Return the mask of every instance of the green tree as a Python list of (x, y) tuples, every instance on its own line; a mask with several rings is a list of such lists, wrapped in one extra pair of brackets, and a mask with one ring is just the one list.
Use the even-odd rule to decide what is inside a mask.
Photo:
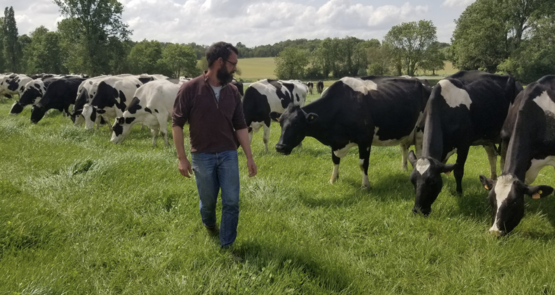
[(150, 73), (162, 73), (166, 72), (165, 65), (158, 61), (162, 59), (162, 44), (156, 40), (150, 41), (145, 39), (137, 44), (132, 48), (128, 57), (128, 61), (130, 68), (131, 72), (135, 74)]
[(275, 61), (276, 65), (275, 72), (276, 76), (280, 79), (300, 79), (304, 77), (305, 68), (308, 64), (309, 60), (307, 51), (303, 50), (293, 47), (286, 48), (275, 57)]
[(60, 35), (56, 32), (49, 32), (44, 26), (40, 26), (30, 34), (30, 44), (23, 49), (25, 62), (25, 71), (30, 74), (37, 73), (62, 73), (66, 72), (62, 64), (62, 58), (60, 43)]
[(462, 70), (481, 69), (492, 73), (496, 71), (499, 64), (509, 56), (508, 46), (507, 31), (504, 14), (500, 12), (500, 8), (498, 0), (479, 0), (467, 7), (456, 22), (456, 28), (452, 36), (451, 56), (454, 66)]
[(555, 1), (547, 0), (478, 0), (466, 8), (456, 22), (456, 28), (453, 34), (450, 57), (455, 67), (466, 70), (473, 69), (481, 69), (491, 72), (497, 71), (499, 65), (518, 51), (523, 42), (531, 37), (532, 29), (539, 20), (550, 15), (555, 8)]
[(77, 34), (78, 38), (79, 51), (83, 54), (81, 61), (82, 65), (90, 75), (95, 75), (108, 72), (110, 67), (110, 37), (115, 37), (124, 40), (126, 40), (130, 34), (128, 27), (122, 20), (123, 5), (116, 0), (53, 0), (58, 5), (63, 16), (72, 19), (71, 28)]
[(393, 50), (390, 45), (386, 44), (380, 45), (378, 41), (378, 43), (374, 45), (367, 49), (368, 62), (367, 73), (369, 75), (388, 75), (391, 73), (392, 55)]
[(513, 52), (509, 58), (499, 65), (499, 69), (515, 76), (515, 78), (525, 83), (530, 83), (548, 74), (553, 74), (553, 69), (555, 69), (555, 17), (551, 17), (542, 19), (531, 25), (530, 30), (526, 35), (530, 35), (522, 41), (518, 49)]
[(64, 68), (65, 68), (72, 73), (88, 73), (94, 75), (88, 70), (87, 61), (87, 55), (86, 48), (83, 44), (82, 39), (83, 41), (81, 26), (78, 20), (73, 18), (67, 18), (58, 23), (57, 31), (60, 36), (60, 45), (62, 53), (61, 59)]
[(185, 45), (175, 44), (168, 44), (164, 49), (162, 53), (162, 59), (166, 66), (170, 71), (173, 77), (177, 78), (183, 75), (192, 76), (196, 76), (200, 74), (200, 72), (197, 67), (197, 62), (196, 55), (194, 51), (191, 47)]
[(413, 76), (420, 61), (424, 60), (429, 46), (437, 40), (436, 32), (436, 28), (431, 21), (422, 20), (418, 22), (401, 23), (400, 25), (394, 26), (391, 29), (385, 36), (384, 42), (390, 45), (393, 49), (393, 53), (396, 59), (400, 63), (406, 74)]
[(13, 7), (6, 7), (4, 12), (3, 33), (4, 38), (3, 43), (4, 47), (3, 49), (6, 62), (6, 66), (9, 71), (14, 72), (19, 72), (19, 57), (20, 49), (18, 41), (18, 31), (16, 21), (14, 16), (14, 12)]
[(444, 69), (444, 61), (447, 59), (441, 50), (441, 44), (438, 42), (434, 42), (429, 46), (423, 59), (419, 64), (419, 67), (424, 70), (432, 71), (432, 75), (436, 75), (434, 70), (439, 70)]

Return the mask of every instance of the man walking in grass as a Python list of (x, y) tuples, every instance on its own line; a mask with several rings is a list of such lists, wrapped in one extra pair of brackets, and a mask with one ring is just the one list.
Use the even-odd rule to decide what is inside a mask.
[[(223, 42), (218, 42), (209, 47), (206, 54), (209, 69), (198, 77), (184, 84), (179, 90), (174, 106), (172, 128), (174, 141), (179, 161), (178, 169), (184, 177), (189, 178), (194, 173), (200, 200), (200, 213), (202, 221), (207, 230), (214, 234), (218, 233), (215, 212), (219, 190), (221, 189), (222, 213), (219, 235), (221, 246), (226, 248), (232, 245), (236, 238), (239, 213), (239, 191), (240, 187), (237, 148), (240, 143), (247, 158), (249, 177), (256, 176), (257, 169), (251, 152), (246, 123), (244, 118), (240, 94), (235, 86), (230, 84), (238, 62), (238, 51), (233, 45)], [(189, 123), (189, 131), (191, 150), (192, 166), (187, 158), (184, 147), (183, 130), (184, 123)]]

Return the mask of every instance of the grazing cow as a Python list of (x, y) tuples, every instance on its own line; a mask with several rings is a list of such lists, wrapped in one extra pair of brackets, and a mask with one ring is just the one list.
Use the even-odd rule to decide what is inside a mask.
[(300, 106), (304, 106), (306, 98), (306, 88), (304, 84), (294, 82), (277, 80), (264, 79), (251, 84), (246, 91), (243, 100), (243, 111), (248, 128), (249, 138), (252, 142), (253, 132), (257, 132), (262, 126), (264, 130), (263, 140), (265, 147), (265, 151), (268, 151), (268, 141), (270, 133), (271, 119), (270, 112), (283, 112), (289, 104)]
[(173, 107), (180, 85), (178, 85), (166, 80), (158, 80), (143, 85), (137, 89), (133, 98), (127, 109), (122, 116), (117, 118), (112, 128), (113, 132), (111, 142), (116, 143), (121, 143), (128, 135), (135, 124), (142, 123), (150, 128), (153, 138), (152, 140), (153, 146), (156, 146), (156, 138), (159, 131), (164, 135), (165, 145), (169, 147), (167, 127), (167, 122), (171, 117), (173, 111)]
[(38, 103), (46, 92), (47, 89), (50, 84), (57, 79), (61, 77), (52, 75), (47, 78), (38, 78), (31, 81), (26, 84), (19, 100), (14, 103), (9, 113), (12, 115), (16, 115), (22, 112), (25, 106), (34, 104)]
[[(441, 173), (449, 173), (454, 170), (457, 187), (456, 192), (462, 195), (462, 179), (464, 172), (464, 165), (471, 145), (482, 145), (486, 149), (490, 165), (492, 178), (496, 178), (496, 168), (497, 156), (494, 144), (500, 142), (500, 132), (508, 112), (509, 106), (514, 100), (519, 91), (517, 84), (511, 76), (503, 76), (477, 71), (461, 71), (440, 81), (433, 89), (425, 112), (422, 156), (417, 159), (413, 152), (409, 153), (409, 160), (413, 167), (410, 179), (415, 188), (416, 197), (413, 212), (421, 211), (425, 216), (431, 212), (431, 206), (439, 194), (442, 188), (442, 182)], [(450, 155), (457, 152), (457, 159), (455, 164), (445, 164)]]
[(324, 89), (324, 85), (323, 81), (318, 81), (317, 84), (317, 90), (318, 94), (322, 94), (322, 93)]
[(313, 93), (313, 83), (310, 81), (306, 83), (306, 85), (308, 89), (308, 92), (311, 96)]
[(69, 114), (69, 106), (75, 103), (78, 87), (85, 79), (81, 78), (62, 78), (51, 82), (41, 100), (37, 103), (33, 105), (31, 113), (31, 123), (38, 123), (43, 117), (46, 112), (51, 109), (55, 109), (66, 112), (66, 114)]
[[(75, 103), (72, 114), (70, 114), (72, 120), (75, 126), (82, 124), (85, 120), (82, 114), (84, 107), (89, 105), (93, 97), (89, 95), (91, 89), (94, 83), (105, 78), (110, 76), (103, 75), (84, 80), (79, 86)], [(96, 115), (96, 111), (93, 109), (91, 109), (91, 120), (97, 123), (97, 127), (100, 125), (97, 119), (101, 119), (101, 117)]]
[(531, 186), (542, 168), (549, 165), (555, 167), (555, 75), (550, 75), (528, 85), (516, 101), (517, 110), (512, 122), (513, 129), (508, 146), (506, 162), (501, 175), (497, 180), (489, 179), (481, 174), (480, 179), (485, 188), (490, 191), (488, 197), (492, 210), (492, 225), (489, 232), (499, 235), (504, 235), (512, 231), (520, 222), (524, 214), (524, 195), (528, 195), (535, 199), (539, 199), (550, 195), (554, 189), (548, 185)]
[(10, 74), (8, 75), (4, 75), (0, 82), (0, 97), (4, 96), (8, 98), (11, 98), (13, 94), (17, 94), (21, 97), (21, 93), (25, 90), (25, 86), (28, 82), (32, 81), (32, 78), (26, 75), (22, 74)]
[(414, 141), (416, 123), (423, 110), (428, 98), (426, 90), (421, 83), (414, 80), (399, 78), (380, 78), (375, 81), (358, 78), (345, 77), (330, 86), (321, 98), (304, 107), (289, 105), (286, 111), (282, 114), (272, 112), (272, 119), (278, 119), (283, 130), (275, 150), (286, 155), (307, 136), (313, 137), (322, 143), (331, 147), (334, 166), (330, 182), (333, 183), (338, 179), (340, 159), (345, 156), (351, 147), (358, 145), (359, 153), (359, 165), (362, 171), (362, 187), (367, 189), (370, 185), (368, 178), (368, 170), (371, 145), (384, 146), (390, 146), (402, 144), (409, 145)]
[(106, 121), (122, 116), (124, 111), (127, 109), (128, 100), (132, 98), (135, 92), (143, 83), (134, 76), (124, 75), (126, 76), (110, 76), (100, 80), (97, 80), (92, 86), (88, 96), (92, 98), (89, 106), (85, 105), (82, 112), (85, 119), (85, 129), (91, 129), (94, 127), (94, 121), (92, 117), (93, 110)]

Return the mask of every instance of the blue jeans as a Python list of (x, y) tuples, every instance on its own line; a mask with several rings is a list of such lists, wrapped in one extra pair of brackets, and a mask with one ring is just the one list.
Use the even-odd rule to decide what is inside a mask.
[(192, 167), (196, 181), (200, 200), (200, 215), (205, 226), (211, 227), (216, 226), (216, 213), (217, 197), (221, 187), (222, 209), (222, 213), (219, 237), (220, 241), (222, 247), (230, 245), (235, 241), (237, 234), (237, 229), (239, 214), (239, 193), (240, 187), (238, 161), (237, 151), (233, 150), (216, 153), (200, 153), (196, 152), (192, 153)]

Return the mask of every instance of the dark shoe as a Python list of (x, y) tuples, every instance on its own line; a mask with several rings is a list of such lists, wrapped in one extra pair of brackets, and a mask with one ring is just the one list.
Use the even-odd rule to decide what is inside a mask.
[(217, 225), (210, 226), (204, 225), (207, 231), (212, 235), (217, 235), (219, 234), (219, 230)]

